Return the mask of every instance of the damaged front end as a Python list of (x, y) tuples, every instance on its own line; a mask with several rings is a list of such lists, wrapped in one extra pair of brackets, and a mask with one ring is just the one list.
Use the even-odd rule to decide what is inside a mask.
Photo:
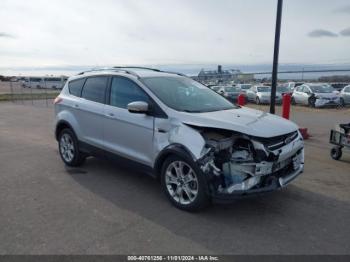
[(219, 200), (231, 199), (238, 196), (255, 194), (275, 190), (285, 186), (303, 172), (304, 164), (304, 146), (303, 139), (298, 131), (277, 137), (267, 138), (255, 137), (220, 129), (191, 127), (199, 131), (206, 143), (202, 151), (202, 157), (196, 162), (207, 177), (212, 195)]

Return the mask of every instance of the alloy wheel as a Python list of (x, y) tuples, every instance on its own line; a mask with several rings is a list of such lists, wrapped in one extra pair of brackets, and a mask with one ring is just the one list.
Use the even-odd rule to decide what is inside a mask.
[(61, 136), (60, 143), (60, 152), (65, 161), (70, 162), (73, 160), (75, 152), (74, 143), (72, 138), (69, 134), (65, 133)]
[(198, 179), (196, 174), (192, 168), (188, 164), (183, 161), (173, 161), (167, 168), (165, 174), (165, 184), (168, 192), (174, 201), (183, 205), (188, 205), (194, 202), (198, 194)]

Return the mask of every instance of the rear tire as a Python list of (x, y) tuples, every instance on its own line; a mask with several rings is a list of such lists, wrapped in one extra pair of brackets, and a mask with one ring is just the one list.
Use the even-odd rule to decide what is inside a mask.
[(59, 151), (61, 158), (66, 165), (72, 167), (76, 167), (80, 166), (85, 162), (86, 156), (85, 154), (79, 151), (78, 141), (75, 134), (74, 133), (71, 129), (67, 128), (61, 131), (59, 135), (58, 141)]
[(339, 147), (333, 147), (331, 150), (331, 157), (335, 160), (339, 160), (342, 156), (342, 149)]
[(193, 161), (189, 161), (174, 155), (167, 158), (164, 163), (161, 170), (161, 185), (162, 189), (172, 204), (176, 207), (183, 210), (193, 212), (198, 211), (206, 207), (210, 202), (210, 198), (208, 195), (208, 186), (203, 173), (202, 172)]

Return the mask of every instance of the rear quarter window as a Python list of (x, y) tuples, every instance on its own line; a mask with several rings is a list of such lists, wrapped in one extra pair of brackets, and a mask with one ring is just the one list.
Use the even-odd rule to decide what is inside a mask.
[(85, 78), (81, 79), (75, 80), (69, 82), (68, 85), (69, 92), (70, 94), (75, 96), (80, 97), (81, 95), (82, 88), (85, 82)]

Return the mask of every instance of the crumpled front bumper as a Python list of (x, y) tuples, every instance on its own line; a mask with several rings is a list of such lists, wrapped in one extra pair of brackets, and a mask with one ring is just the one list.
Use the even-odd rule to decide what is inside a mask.
[(336, 98), (338, 99), (316, 99), (315, 103), (315, 107), (320, 107), (335, 106), (339, 106), (340, 104), (340, 98)]
[(270, 178), (270, 182), (268, 186), (242, 191), (235, 191), (234, 193), (230, 194), (222, 193), (218, 193), (212, 196), (213, 202), (220, 203), (229, 203), (235, 200), (240, 199), (247, 197), (252, 197), (275, 191), (281, 189), (286, 186), (301, 174), (302, 174), (304, 169), (304, 165), (302, 164), (299, 169), (296, 170), (283, 176), (277, 177), (276, 177), (272, 175)]
[(304, 170), (304, 144), (300, 134), (300, 132), (298, 136), (294, 141), (289, 144), (278, 150), (280, 153), (279, 160), (272, 164), (272, 168), (268, 168), (261, 169), (261, 173), (255, 172), (255, 176), (251, 177), (259, 178), (259, 183), (249, 189), (241, 190), (235, 190), (231, 193), (218, 191), (212, 196), (214, 202), (229, 202), (241, 198), (258, 195), (269, 192), (278, 190), (286, 186), (301, 174)]

